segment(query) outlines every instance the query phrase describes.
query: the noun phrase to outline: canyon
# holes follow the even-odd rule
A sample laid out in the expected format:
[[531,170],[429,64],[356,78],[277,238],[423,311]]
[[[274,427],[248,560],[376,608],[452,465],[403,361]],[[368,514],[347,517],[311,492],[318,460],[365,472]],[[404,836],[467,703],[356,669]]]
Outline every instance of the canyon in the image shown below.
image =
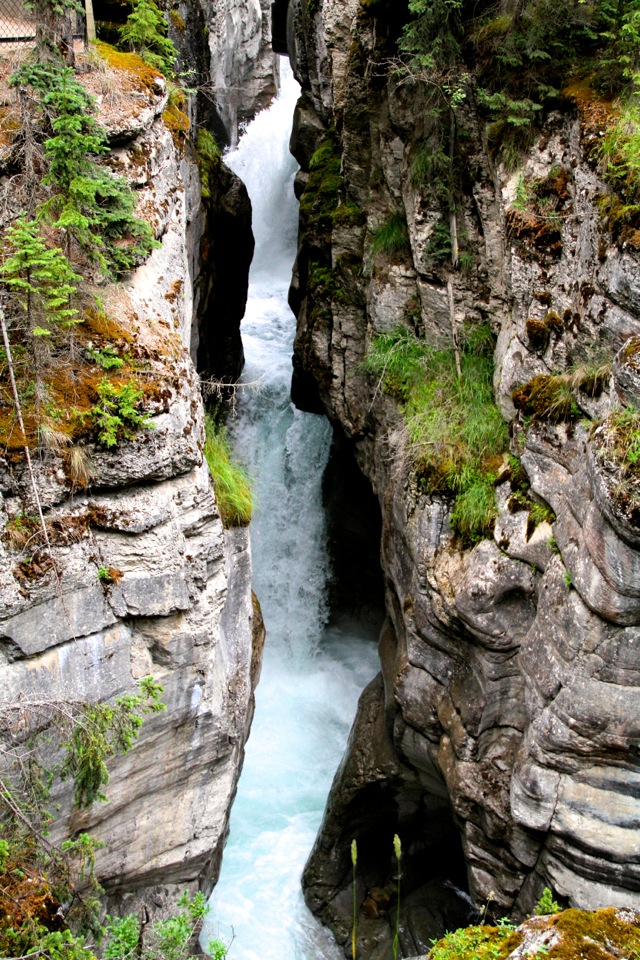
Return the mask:
[[[638,642],[640,610],[637,470],[624,473],[617,450],[620,417],[633,417],[640,400],[640,287],[637,238],[614,236],[601,202],[611,191],[595,152],[606,124],[599,99],[576,81],[557,97],[511,165],[488,141],[487,116],[468,77],[444,126],[428,83],[402,73],[396,53],[406,16],[385,0],[289,0],[286,45],[300,92],[291,138],[301,219],[289,302],[297,318],[291,398],[301,410],[328,417],[344,461],[334,480],[334,519],[338,526],[349,469],[373,492],[373,504],[348,517],[350,543],[336,560],[336,593],[348,596],[350,579],[366,569],[371,606],[385,602],[379,642],[380,672],[366,687],[302,880],[307,904],[349,952],[352,920],[352,840],[358,843],[359,954],[378,960],[392,957],[393,924],[385,908],[397,877],[392,838],[402,841],[402,955],[427,953],[430,939],[468,921],[474,907],[520,919],[531,912],[546,886],[568,905],[590,910],[609,905],[640,910]],[[111,116],[101,107],[114,165],[134,186],[160,245],[123,283],[102,295],[163,387],[149,403],[153,425],[111,452],[87,443],[92,472],[89,490],[75,488],[60,453],[45,451],[33,462],[43,507],[53,527],[52,567],[29,577],[7,538],[0,541],[0,681],[5,701],[117,697],[149,673],[163,686],[166,711],[146,720],[134,750],[111,763],[108,804],[72,811],[70,786],[58,787],[56,839],[85,830],[108,842],[95,867],[110,909],[162,911],[185,890],[211,892],[216,882],[252,716],[265,630],[252,582],[250,537],[246,528],[224,529],[203,454],[204,411],[199,388],[238,379],[244,362],[241,332],[252,255],[251,204],[238,176],[220,162],[203,192],[203,167],[192,142],[177,138],[167,124],[168,91],[161,85]],[[369,364],[375,345],[395,336],[466,362],[464,337],[482,329],[490,350],[493,396],[509,435],[492,469],[490,519],[480,535],[460,532],[453,493],[421,477],[405,411],[407,395]],[[214,6],[182,0],[171,34],[194,81],[188,107],[191,130],[212,130],[220,146],[236,145],[241,125],[268,104],[278,90],[280,69],[271,47],[271,5],[265,0],[227,0]],[[3,525],[34,507],[29,477],[16,457],[0,460]],[[445,200],[433,157],[446,157],[447,137],[462,145],[464,167],[454,208]],[[15,146],[1,141],[6,188]],[[401,233],[387,249],[377,240],[394,223]],[[541,387],[565,391],[549,404]],[[380,571],[371,532],[380,530]],[[109,584],[99,580],[101,568],[117,571]]]

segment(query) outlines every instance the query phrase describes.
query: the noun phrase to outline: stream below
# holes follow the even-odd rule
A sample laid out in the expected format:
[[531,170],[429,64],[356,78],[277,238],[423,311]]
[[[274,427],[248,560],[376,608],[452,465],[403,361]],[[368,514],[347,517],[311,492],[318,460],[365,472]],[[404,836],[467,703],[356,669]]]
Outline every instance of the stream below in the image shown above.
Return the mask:
[[246,363],[231,432],[235,450],[253,478],[256,503],[251,528],[255,591],[261,602],[267,633],[261,680],[256,693],[256,711],[231,819],[230,833],[202,942],[213,936],[232,941],[232,960],[341,960],[342,952],[304,904],[300,884],[302,870],[318,830],[331,781],[344,750],[360,692],[379,669],[374,628],[347,618],[330,617],[327,588],[332,569],[327,545],[327,520],[322,503],[322,480],[331,445],[331,428],[325,418],[296,410],[290,402],[291,356],[296,323],[286,301],[296,247],[297,205],[292,188],[296,165],[288,150],[293,111],[299,90],[286,61],[282,60],[282,94],[250,124],[237,147],[224,160],[244,181],[251,197],[256,250],[251,271],[248,303],[242,329]]

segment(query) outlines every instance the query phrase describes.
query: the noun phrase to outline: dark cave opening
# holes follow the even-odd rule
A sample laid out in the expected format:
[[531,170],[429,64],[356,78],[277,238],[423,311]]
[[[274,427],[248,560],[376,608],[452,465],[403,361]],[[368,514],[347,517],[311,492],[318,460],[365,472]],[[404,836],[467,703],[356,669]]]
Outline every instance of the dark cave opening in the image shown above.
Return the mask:
[[335,427],[329,460],[323,479],[323,500],[328,524],[328,542],[332,573],[329,585],[329,602],[331,621],[335,624],[345,620],[358,623],[377,636],[384,620],[384,582],[380,561],[380,547],[382,524],[379,504],[369,482],[358,467],[353,444]]

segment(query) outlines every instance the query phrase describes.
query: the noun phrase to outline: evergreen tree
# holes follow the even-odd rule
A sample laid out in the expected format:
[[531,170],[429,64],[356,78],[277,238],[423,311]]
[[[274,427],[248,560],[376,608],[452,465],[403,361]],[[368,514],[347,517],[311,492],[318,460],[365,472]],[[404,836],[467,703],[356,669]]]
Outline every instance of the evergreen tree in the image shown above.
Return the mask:
[[168,77],[173,77],[175,69],[175,63],[178,53],[173,43],[167,36],[168,26],[162,12],[153,0],[134,0],[133,9],[120,33],[122,40],[130,45],[145,61]]
[[22,217],[5,233],[5,243],[11,253],[0,268],[0,275],[5,286],[12,292],[26,316],[28,329],[33,337],[51,336],[54,327],[66,329],[77,320],[78,311],[69,305],[78,285],[82,278],[74,272],[61,249],[49,247],[40,233],[38,224]]
[[134,216],[135,198],[126,181],[99,164],[97,158],[108,151],[105,133],[92,115],[94,102],[82,87],[72,70],[63,67],[42,102],[51,111],[54,136],[45,142],[45,152],[49,162],[49,170],[42,183],[53,188],[53,195],[39,207],[39,214],[56,228],[65,231],[67,239],[67,255],[71,255],[72,238],[105,273],[116,275],[130,268],[156,246],[149,224]]

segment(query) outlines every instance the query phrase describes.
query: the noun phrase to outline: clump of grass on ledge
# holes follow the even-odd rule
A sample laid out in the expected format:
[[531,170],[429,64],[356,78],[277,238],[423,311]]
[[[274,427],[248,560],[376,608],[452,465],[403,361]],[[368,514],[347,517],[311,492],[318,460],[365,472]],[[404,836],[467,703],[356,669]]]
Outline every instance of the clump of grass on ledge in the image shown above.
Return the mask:
[[372,253],[374,257],[380,254],[393,255],[408,251],[410,247],[406,219],[398,212],[392,214],[374,231],[372,245]]
[[465,331],[461,351],[461,377],[457,376],[454,350],[451,346],[437,350],[402,327],[374,339],[365,361],[365,369],[377,375],[385,392],[395,395],[403,404],[411,455],[423,489],[427,492],[438,492],[454,496],[451,524],[467,544],[491,535],[496,514],[494,485],[508,447],[508,429],[493,399],[493,338],[487,325],[470,327]]
[[206,435],[204,454],[212,477],[217,502],[224,528],[249,525],[252,514],[252,493],[249,479],[241,466],[233,460],[232,452],[225,428],[217,425],[213,417],[208,414],[205,421]]

